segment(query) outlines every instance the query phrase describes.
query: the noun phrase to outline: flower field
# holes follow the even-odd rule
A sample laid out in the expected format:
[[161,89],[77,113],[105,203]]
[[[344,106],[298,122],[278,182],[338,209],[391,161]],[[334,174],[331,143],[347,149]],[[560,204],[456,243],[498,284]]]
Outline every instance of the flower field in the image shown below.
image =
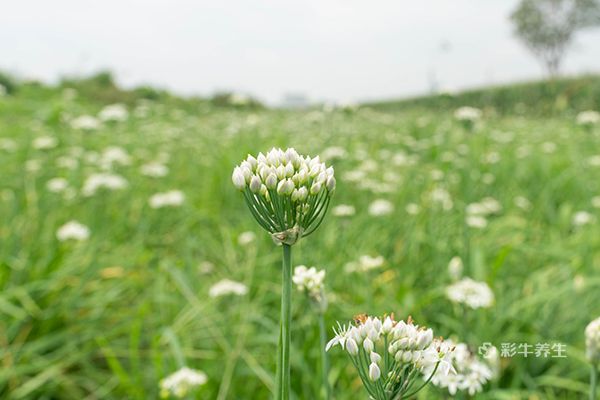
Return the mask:
[[[330,341],[340,333],[339,326],[362,314],[380,317],[376,330],[386,333],[383,322],[392,312],[398,321],[416,321],[456,346],[455,362],[460,379],[436,378],[413,398],[542,399],[585,399],[590,389],[590,368],[586,356],[585,326],[600,315],[600,125],[593,113],[578,115],[583,109],[545,115],[503,112],[474,103],[436,110],[425,107],[320,107],[308,110],[281,110],[239,105],[222,106],[199,100],[126,98],[122,101],[92,98],[84,89],[23,85],[15,94],[0,96],[0,398],[12,399],[150,399],[164,397],[206,399],[269,399],[275,391],[281,284],[281,252],[269,234],[257,224],[232,180],[233,169],[250,154],[290,148],[315,157],[336,171],[328,212],[318,230],[293,245],[292,266],[305,265],[294,278],[291,305],[291,399],[324,399],[320,312]],[[369,395],[346,353],[335,345],[327,352],[332,399],[367,399]],[[376,356],[365,376],[380,379],[381,373]]]

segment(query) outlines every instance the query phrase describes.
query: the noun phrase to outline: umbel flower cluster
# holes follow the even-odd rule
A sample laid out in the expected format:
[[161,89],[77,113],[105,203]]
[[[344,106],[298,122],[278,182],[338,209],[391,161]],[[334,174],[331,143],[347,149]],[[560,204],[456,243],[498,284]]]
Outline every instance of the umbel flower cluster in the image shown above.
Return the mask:
[[[410,398],[428,384],[436,374],[447,374],[454,371],[449,359],[453,348],[441,339],[434,339],[432,330],[414,324],[410,317],[406,321],[395,321],[392,315],[382,319],[359,314],[348,326],[337,325],[336,336],[326,345],[326,351],[337,344],[348,353],[371,399],[378,400],[393,400]],[[423,382],[417,385],[418,379],[424,371],[430,372]]]
[[250,155],[240,165],[235,167],[232,176],[233,185],[243,193],[247,204],[254,217],[261,226],[270,233],[277,243],[292,245],[302,237],[309,236],[320,224],[327,211],[331,196],[336,186],[333,168],[325,165],[318,156],[313,158],[300,155],[292,147],[285,150],[274,148],[265,155],[260,152],[257,157]]
[[[485,384],[493,378],[493,372],[491,366],[479,359],[471,352],[466,344],[460,343],[454,345],[451,340],[447,340],[448,345],[455,349],[450,356],[450,361],[455,369],[456,373],[444,374],[438,370],[434,375],[432,382],[436,386],[447,389],[449,393],[453,396],[459,391],[464,391],[468,392],[470,396],[482,391]],[[428,376],[433,369],[430,367],[423,370],[424,376]]]
[[315,266],[308,268],[304,265],[300,265],[295,267],[292,279],[293,283],[295,284],[299,291],[307,293],[310,298],[320,303],[324,299],[323,284],[326,272],[325,270],[317,270]]

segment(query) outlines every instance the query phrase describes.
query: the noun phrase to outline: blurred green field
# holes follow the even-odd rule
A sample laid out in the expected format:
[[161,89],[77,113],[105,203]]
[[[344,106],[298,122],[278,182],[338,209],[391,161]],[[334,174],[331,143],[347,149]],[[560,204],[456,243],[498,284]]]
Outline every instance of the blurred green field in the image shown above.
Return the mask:
[[[201,100],[186,101],[147,89],[124,99],[111,88],[99,100],[86,85],[73,90],[28,84],[0,100],[0,358],[0,397],[10,399],[158,399],[158,381],[184,365],[206,372],[209,380],[190,399],[268,399],[273,389],[280,299],[280,251],[256,224],[230,180],[232,168],[246,156],[275,147],[294,147],[303,154],[320,154],[335,168],[338,185],[332,205],[354,205],[357,214],[343,218],[330,214],[317,232],[294,247],[293,263],[325,267],[330,306],[326,317],[328,327],[362,312],[381,314],[394,311],[401,319],[410,315],[444,337],[454,336],[476,348],[484,342],[566,343],[568,358],[503,357],[501,375],[477,399],[575,399],[587,396],[589,369],[584,359],[583,328],[600,313],[600,197],[600,145],[600,126],[587,130],[575,123],[576,112],[599,106],[597,100],[549,113],[512,113],[487,107],[472,131],[453,119],[455,106],[485,107],[480,103],[446,104],[446,108],[374,106],[290,111],[221,105]],[[292,376],[294,399],[320,399],[319,340],[315,315],[301,293],[293,293]],[[446,267],[453,256],[461,256],[465,265],[463,274],[488,283],[495,293],[496,302],[490,309],[463,311],[448,301],[443,290],[452,281]],[[342,351],[331,351],[331,375],[336,399],[366,398],[355,373]],[[82,115],[97,115],[104,105],[121,100],[130,113],[125,121],[104,122],[95,130],[75,129],[71,121]],[[502,210],[487,216],[485,228],[466,225],[466,206],[488,197],[498,200]],[[128,182],[126,188],[85,193],[86,178],[98,173],[118,174]],[[223,278],[245,283],[247,295],[210,298],[209,288]],[[71,219],[89,227],[89,239],[81,241],[58,241],[56,231]],[[153,194],[181,190],[186,198],[181,206],[152,208],[149,200]],[[346,272],[346,265],[364,255],[384,257],[384,266],[367,272]],[[379,198],[393,203],[393,213],[380,217],[369,214],[369,205]],[[169,167],[166,177],[142,175],[141,167],[153,162]],[[57,194],[47,189],[49,179],[66,178],[68,189]],[[422,399],[447,398],[443,391],[432,386],[419,394]],[[240,245],[239,235],[250,230],[256,239]],[[584,210],[590,223],[580,224],[575,216]]]

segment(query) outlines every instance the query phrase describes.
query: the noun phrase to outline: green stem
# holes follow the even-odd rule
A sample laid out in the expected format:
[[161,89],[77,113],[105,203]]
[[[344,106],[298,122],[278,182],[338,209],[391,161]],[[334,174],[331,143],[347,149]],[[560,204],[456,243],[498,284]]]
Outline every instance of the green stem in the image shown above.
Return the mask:
[[322,382],[325,389],[325,400],[331,400],[331,390],[328,378],[329,372],[329,361],[328,356],[325,350],[326,345],[327,341],[326,336],[326,330],[325,325],[324,312],[320,310],[319,314],[320,348],[321,354]]
[[597,398],[597,390],[598,370],[598,366],[594,364],[593,364],[591,368],[590,399],[591,400],[596,400]]
[[279,342],[278,351],[279,356],[278,360],[277,377],[277,391],[276,400],[289,400],[290,396],[290,357],[291,327],[291,295],[292,287],[291,254],[291,246],[283,243],[282,284],[281,313]]

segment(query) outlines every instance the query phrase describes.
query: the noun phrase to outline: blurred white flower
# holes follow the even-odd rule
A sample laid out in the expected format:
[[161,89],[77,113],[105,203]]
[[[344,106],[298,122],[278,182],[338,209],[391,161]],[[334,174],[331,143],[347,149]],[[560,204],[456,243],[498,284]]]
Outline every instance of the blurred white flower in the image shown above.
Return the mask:
[[32,146],[36,149],[41,150],[45,150],[54,148],[58,145],[58,141],[55,137],[47,136],[42,136],[35,138],[32,143]]
[[166,207],[177,207],[182,205],[185,200],[185,196],[183,192],[179,190],[172,190],[167,192],[161,193],[156,193],[150,197],[149,202],[150,207],[156,209]]
[[394,206],[390,201],[382,199],[377,199],[370,204],[368,211],[370,215],[375,216],[383,216],[391,214],[394,210]]
[[347,273],[358,272],[365,272],[382,267],[385,262],[384,256],[379,256],[373,257],[369,255],[362,255],[357,262],[350,262],[345,265],[345,270]]
[[526,198],[522,196],[518,196],[513,199],[515,205],[523,210],[527,211],[531,209],[532,206],[530,201]]
[[2,150],[8,152],[12,152],[16,151],[17,147],[17,143],[13,140],[8,138],[0,138],[0,150]]
[[76,158],[68,156],[61,156],[56,159],[56,166],[60,168],[63,168],[73,170],[77,168],[79,164],[79,162]]
[[462,121],[474,122],[480,119],[482,115],[481,110],[477,108],[466,106],[464,106],[459,108],[454,112],[454,116],[457,120]]
[[153,177],[163,177],[167,175],[169,171],[168,167],[160,163],[156,162],[151,162],[141,166],[140,169],[141,174],[146,176]]
[[578,114],[576,118],[576,122],[578,125],[589,126],[598,124],[600,121],[600,113],[596,111],[590,110],[586,110],[588,111],[583,111]]
[[416,215],[420,212],[421,208],[418,204],[414,203],[410,203],[406,205],[405,210],[409,215]]
[[89,131],[95,130],[99,129],[101,124],[98,119],[90,115],[82,115],[70,121],[70,125],[73,129]]
[[194,370],[187,367],[182,367],[181,369],[161,380],[159,384],[160,388],[160,395],[162,398],[166,398],[170,396],[174,396],[178,398],[184,398],[193,390],[197,387],[205,384],[208,380],[207,375],[203,372],[198,370]]
[[89,228],[82,224],[74,220],[72,220],[63,225],[57,230],[56,235],[57,239],[60,241],[74,240],[79,241],[87,240],[89,238],[90,234]]
[[495,199],[490,197],[486,197],[479,202],[468,204],[465,212],[469,215],[480,215],[484,216],[499,213],[502,209],[501,204]]
[[437,204],[441,206],[443,210],[448,211],[452,209],[454,204],[449,192],[445,189],[440,187],[436,187],[429,193],[429,197],[432,202]]
[[214,298],[229,295],[235,295],[242,296],[247,294],[248,290],[247,286],[242,283],[227,279],[224,279],[211,286],[209,290],[209,297]]
[[587,161],[589,165],[595,167],[599,167],[600,165],[600,155],[593,155],[588,158]]
[[106,122],[120,122],[124,121],[128,119],[129,114],[126,107],[122,104],[113,104],[104,107],[98,114],[99,119]]
[[573,226],[581,226],[589,224],[594,222],[595,219],[593,215],[586,211],[579,211],[574,214],[572,221]]
[[463,269],[463,263],[462,259],[458,256],[454,256],[450,261],[448,265],[448,271],[450,276],[453,280],[457,280],[461,277]]
[[115,164],[123,166],[131,165],[131,158],[125,149],[117,146],[111,146],[104,149],[100,158],[99,164],[103,169],[107,170],[112,168]]
[[588,324],[585,330],[586,348],[586,355],[589,361],[596,365],[600,364],[600,317],[599,317]]
[[119,175],[113,174],[102,173],[100,174],[93,174],[88,177],[84,183],[83,187],[82,192],[84,196],[91,196],[95,194],[99,189],[116,190],[124,189],[129,185],[126,179]]
[[548,154],[556,152],[557,146],[554,142],[550,142],[548,141],[543,143],[542,143],[541,147],[543,152]]
[[331,161],[331,160],[344,158],[347,156],[347,152],[344,148],[336,146],[332,146],[334,147],[329,147],[322,151],[320,155],[322,160],[327,161]]
[[294,273],[292,279],[293,282],[301,292],[305,292],[315,300],[320,301],[322,296],[323,283],[325,278],[326,270],[318,270],[314,267],[307,268],[305,265],[300,265],[294,268]]
[[213,272],[215,268],[214,264],[212,262],[208,261],[203,261],[199,263],[198,268],[199,272],[202,274],[209,274]]
[[25,166],[26,171],[31,172],[35,172],[40,170],[42,164],[40,160],[36,159],[31,159],[26,161]]
[[488,285],[484,282],[479,282],[467,277],[451,285],[446,288],[446,295],[452,302],[464,304],[474,309],[481,308],[488,308],[494,303],[494,294]]
[[336,206],[332,208],[332,213],[334,216],[343,217],[351,216],[355,215],[356,211],[354,206],[350,205],[342,204]]
[[238,238],[238,244],[241,246],[247,246],[255,241],[256,237],[255,233],[251,231],[247,231],[241,233]]
[[486,227],[488,223],[487,219],[485,217],[478,215],[467,215],[465,221],[468,226],[474,228],[482,229]]
[[47,181],[46,186],[47,190],[54,193],[58,193],[62,192],[68,188],[68,182],[65,178],[57,177],[58,178],[53,178]]

